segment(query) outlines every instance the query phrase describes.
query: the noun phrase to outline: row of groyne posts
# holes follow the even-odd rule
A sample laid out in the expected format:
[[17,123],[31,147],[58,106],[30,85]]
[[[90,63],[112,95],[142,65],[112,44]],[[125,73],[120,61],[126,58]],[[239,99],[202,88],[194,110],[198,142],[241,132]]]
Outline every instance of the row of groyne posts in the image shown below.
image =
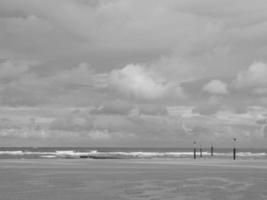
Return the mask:
[[[237,149],[236,146],[237,139],[235,138],[233,138],[233,160],[236,160]],[[193,152],[193,158],[196,159],[197,157],[197,150],[196,146],[197,144],[195,140],[193,143],[194,147]],[[213,144],[211,144],[210,151],[211,157],[213,157],[214,153],[214,149]],[[202,145],[200,145],[199,150],[200,156],[202,159],[203,155],[203,152]]]

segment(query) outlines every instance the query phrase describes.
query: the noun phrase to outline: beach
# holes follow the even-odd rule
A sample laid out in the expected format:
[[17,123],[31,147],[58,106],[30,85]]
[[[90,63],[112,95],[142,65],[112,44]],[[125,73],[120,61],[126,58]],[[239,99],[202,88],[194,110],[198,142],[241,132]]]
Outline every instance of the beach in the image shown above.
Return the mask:
[[126,159],[104,160],[82,159],[1,159],[0,164],[0,200],[112,200],[127,199],[132,200],[151,199],[158,200],[162,199],[166,200],[170,199],[201,200],[207,199],[216,200],[231,199],[235,200],[240,199],[255,200],[260,199],[267,200],[267,160],[238,160],[234,161],[229,159],[199,159],[195,160],[191,159]]

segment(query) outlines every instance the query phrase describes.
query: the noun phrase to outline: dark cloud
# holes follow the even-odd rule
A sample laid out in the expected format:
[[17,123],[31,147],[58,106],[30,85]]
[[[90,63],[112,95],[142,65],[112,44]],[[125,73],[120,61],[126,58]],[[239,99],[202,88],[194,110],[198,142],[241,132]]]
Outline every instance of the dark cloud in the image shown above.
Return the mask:
[[0,100],[1,105],[8,106],[15,106],[13,107],[22,106],[37,106],[45,102],[45,98],[44,96],[40,96],[32,91],[27,89],[10,87],[8,87],[1,91]]
[[103,104],[99,105],[99,107],[97,108],[92,109],[90,113],[93,115],[97,114],[114,115],[118,114],[119,115],[125,115],[129,114],[129,113],[133,107],[130,102],[123,101],[119,100],[112,100],[108,101]]
[[208,115],[217,113],[219,110],[223,109],[222,99],[216,96],[211,96],[205,101],[207,102],[202,102],[197,104],[195,108],[194,107],[193,112],[198,113],[204,115]]
[[262,125],[266,124],[267,123],[267,119],[259,119],[261,120],[257,120],[256,123]]
[[194,126],[190,132],[193,136],[197,137],[206,136],[212,136],[212,133],[210,129],[208,128],[206,128],[202,126],[195,126],[195,128]]
[[140,114],[151,115],[166,115],[168,114],[167,110],[165,106],[160,104],[140,104],[142,105],[138,105],[137,107],[139,110]]

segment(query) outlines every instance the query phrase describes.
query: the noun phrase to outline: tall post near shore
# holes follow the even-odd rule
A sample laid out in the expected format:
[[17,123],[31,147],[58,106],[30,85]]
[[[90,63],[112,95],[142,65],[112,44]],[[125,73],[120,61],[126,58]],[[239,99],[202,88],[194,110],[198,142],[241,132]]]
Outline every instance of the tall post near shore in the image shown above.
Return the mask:
[[237,139],[235,138],[233,138],[233,160],[236,160],[236,143]]
[[202,157],[202,145],[200,145],[200,157]]
[[213,157],[213,155],[214,149],[213,144],[211,144],[211,157]]
[[196,141],[193,142],[194,147],[193,152],[194,152],[194,156],[193,156],[195,160],[196,158]]

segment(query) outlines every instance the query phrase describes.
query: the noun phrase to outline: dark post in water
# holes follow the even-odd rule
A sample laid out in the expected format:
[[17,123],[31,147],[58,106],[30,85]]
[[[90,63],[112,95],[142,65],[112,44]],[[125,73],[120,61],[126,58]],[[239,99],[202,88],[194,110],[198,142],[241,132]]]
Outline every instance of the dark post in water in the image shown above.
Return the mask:
[[202,157],[202,145],[200,145],[200,157]]
[[211,157],[213,157],[213,155],[214,149],[213,144],[211,144]]
[[236,158],[236,140],[238,139],[234,138],[233,141],[233,160],[237,159]]
[[194,151],[193,149],[194,153],[194,159],[196,159],[196,142],[195,141],[193,142],[194,146]]

